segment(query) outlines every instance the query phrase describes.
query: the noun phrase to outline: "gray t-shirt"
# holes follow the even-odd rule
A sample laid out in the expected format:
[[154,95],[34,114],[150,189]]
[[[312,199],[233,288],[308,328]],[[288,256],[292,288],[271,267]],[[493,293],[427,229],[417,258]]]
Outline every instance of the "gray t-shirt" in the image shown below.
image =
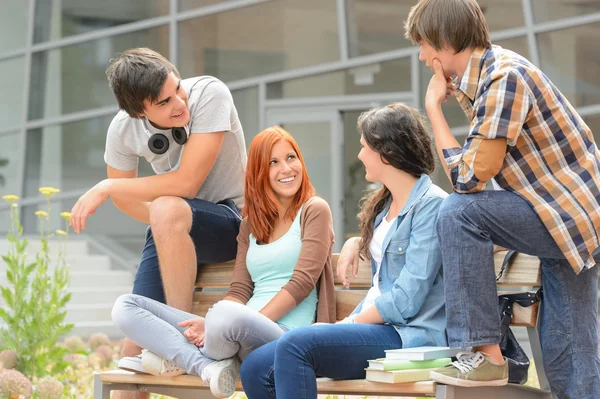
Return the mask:
[[[226,85],[216,78],[209,76],[181,80],[182,87],[188,95],[188,105],[190,113],[190,121],[187,126],[191,135],[225,131],[225,136],[218,156],[211,170],[197,193],[196,198],[216,203],[226,199],[232,199],[240,209],[243,205],[243,190],[245,169],[247,160],[245,141],[241,124],[230,92]],[[157,129],[145,119],[132,118],[122,109],[113,119],[108,129],[104,159],[109,166],[122,171],[137,169],[139,157],[144,157],[151,165],[156,174],[177,170],[184,147],[175,143],[170,130]],[[153,133],[163,133],[169,139],[169,148],[166,153],[158,155],[151,152],[148,146],[148,140]]]

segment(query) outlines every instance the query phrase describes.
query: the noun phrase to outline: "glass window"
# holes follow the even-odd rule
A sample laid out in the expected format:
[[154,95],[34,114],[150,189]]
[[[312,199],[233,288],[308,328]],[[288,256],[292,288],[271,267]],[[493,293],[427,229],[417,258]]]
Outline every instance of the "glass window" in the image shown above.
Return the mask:
[[164,55],[168,55],[169,30],[167,25],[159,27],[130,33],[69,46],[33,54],[31,90],[29,109],[29,119],[32,120],[80,111],[98,107],[116,104],[113,93],[110,89],[105,75],[105,71],[109,64],[109,60],[127,49],[141,46],[150,47]]
[[524,36],[520,37],[502,40],[497,41],[493,41],[493,43],[507,49],[517,53],[524,57],[529,59],[530,56],[528,47],[527,38]]
[[19,168],[19,159],[21,155],[21,137],[18,132],[0,135],[0,196],[7,194],[12,194],[19,195],[19,178],[18,174]]
[[349,95],[407,91],[411,91],[411,71],[409,58],[404,58],[345,70],[269,84],[267,88],[267,97],[271,99],[300,97]]
[[[104,161],[104,155],[106,132],[114,115],[65,124],[30,130],[27,134],[26,175],[25,192],[27,196],[36,196],[39,186],[49,186],[58,187],[64,192],[88,189],[106,177],[106,165]],[[139,163],[138,175],[145,176],[153,174],[152,170],[148,163],[142,158]]]
[[179,24],[179,69],[182,75],[188,77],[207,74],[215,76],[224,81],[228,81],[256,76],[338,60],[339,56],[336,9],[336,1],[308,0],[301,1],[291,0],[274,1],[185,21]]
[[248,147],[253,138],[260,132],[258,117],[259,117],[258,100],[258,87],[252,87],[250,88],[232,91],[232,95],[239,118],[242,125],[246,142],[246,147]]
[[597,146],[600,146],[600,115],[591,115],[593,116],[589,116],[583,117],[583,118],[586,123],[591,130],[593,134],[595,142],[596,142]]
[[522,0],[505,0],[501,1],[495,0],[477,0],[487,21],[490,32],[494,32],[511,28],[522,27],[524,26],[524,16],[522,6]]
[[[355,0],[347,2],[348,27],[348,39],[349,53],[351,57],[360,56],[394,50],[412,46],[411,42],[404,38],[404,24],[411,8],[416,2],[412,0]],[[524,20],[521,0],[508,0],[500,2],[496,0],[478,0],[487,21],[490,31],[495,31],[524,26]]]
[[600,2],[595,0],[579,1],[551,0],[532,0],[533,6],[534,22],[544,22],[564,18],[587,15],[591,13],[598,12],[600,11]]
[[571,104],[577,107],[582,106],[600,104],[600,75],[598,71],[600,60],[598,56],[600,52],[600,23],[582,25],[577,27],[539,34],[537,38],[540,54],[541,68],[544,72],[567,98]]
[[2,0],[2,12],[0,12],[0,53],[3,53],[20,49],[26,46],[28,21],[29,1],[19,0]]
[[18,57],[5,60],[0,62],[0,85],[2,93],[0,97],[0,118],[3,127],[8,128],[23,124],[23,118],[24,92],[23,88],[25,75],[24,76],[25,63],[23,57]]
[[404,38],[404,28],[403,23],[406,19],[410,9],[416,2],[412,0],[354,0],[347,2],[349,56],[354,57],[394,50],[412,46],[411,42]]
[[126,1],[118,0],[88,1],[66,0],[37,0],[34,35],[34,43],[39,43],[116,26],[168,14],[169,10],[169,0],[130,0]]
[[220,3],[224,3],[234,1],[232,0],[179,0],[179,10],[182,11],[194,9],[216,4]]

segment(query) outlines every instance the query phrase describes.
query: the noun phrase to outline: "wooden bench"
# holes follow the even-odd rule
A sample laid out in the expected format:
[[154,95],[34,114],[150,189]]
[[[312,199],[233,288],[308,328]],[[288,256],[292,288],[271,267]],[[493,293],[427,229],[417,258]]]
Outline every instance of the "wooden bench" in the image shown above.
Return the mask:
[[[397,384],[376,383],[365,380],[350,380],[336,381],[324,378],[318,379],[318,392],[324,394],[336,394],[411,397],[433,397],[446,399],[463,398],[501,398],[506,399],[551,398],[541,359],[541,347],[536,327],[539,303],[527,308],[522,308],[515,303],[513,325],[527,327],[541,389],[511,384],[504,387],[463,388],[443,385],[431,381]],[[183,399],[191,399],[212,398],[209,388],[203,385],[200,377],[187,375],[170,378],[140,374],[119,370],[98,373],[95,376],[95,399],[109,399],[111,390],[131,390],[156,393]],[[204,316],[211,305],[223,298],[231,280],[234,262],[225,263],[204,266],[198,274],[196,286],[198,292],[194,293],[193,313]],[[537,290],[541,285],[541,267],[538,259],[527,255],[518,254],[498,283],[499,292],[514,291],[520,292]],[[361,261],[358,278],[351,279],[351,289],[345,289],[336,277],[336,311],[338,321],[348,315],[363,298],[370,287],[371,279],[371,268],[369,263]],[[505,253],[497,253],[495,261],[498,271]],[[334,255],[333,263],[336,264],[338,255]],[[238,381],[238,391],[244,390]]]

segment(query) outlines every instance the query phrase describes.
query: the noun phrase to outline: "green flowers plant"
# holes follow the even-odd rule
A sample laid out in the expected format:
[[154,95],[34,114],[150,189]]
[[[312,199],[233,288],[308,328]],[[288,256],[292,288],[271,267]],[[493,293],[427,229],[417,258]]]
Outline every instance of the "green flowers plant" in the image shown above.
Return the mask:
[[10,230],[7,236],[10,246],[9,253],[1,257],[7,264],[6,275],[7,286],[0,287],[0,292],[5,304],[0,310],[0,318],[4,321],[5,325],[0,334],[3,345],[2,349],[14,350],[18,358],[16,369],[31,378],[42,377],[49,374],[53,375],[64,370],[68,363],[63,360],[68,351],[64,346],[57,345],[58,341],[72,329],[74,325],[65,323],[66,312],[65,308],[71,296],[67,291],[69,276],[69,271],[65,256],[69,229],[68,215],[61,214],[65,220],[65,227],[58,236],[58,254],[54,271],[48,271],[51,263],[48,239],[55,234],[50,232],[50,198],[60,190],[50,187],[43,187],[39,190],[46,198],[46,209],[36,211],[39,221],[41,250],[35,255],[35,260],[29,263],[27,252],[28,240],[22,239],[23,229],[19,221],[18,196],[6,195],[1,198],[10,204]]

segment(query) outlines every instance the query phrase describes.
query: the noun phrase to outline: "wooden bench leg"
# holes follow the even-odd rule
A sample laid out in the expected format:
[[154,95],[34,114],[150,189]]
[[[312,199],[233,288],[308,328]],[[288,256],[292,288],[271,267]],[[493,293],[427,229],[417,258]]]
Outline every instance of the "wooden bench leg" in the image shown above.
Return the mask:
[[483,398],[490,399],[552,399],[550,392],[536,389],[519,385],[511,384],[501,387],[480,387],[474,388],[460,387],[438,384],[436,387],[436,399],[479,399]]

